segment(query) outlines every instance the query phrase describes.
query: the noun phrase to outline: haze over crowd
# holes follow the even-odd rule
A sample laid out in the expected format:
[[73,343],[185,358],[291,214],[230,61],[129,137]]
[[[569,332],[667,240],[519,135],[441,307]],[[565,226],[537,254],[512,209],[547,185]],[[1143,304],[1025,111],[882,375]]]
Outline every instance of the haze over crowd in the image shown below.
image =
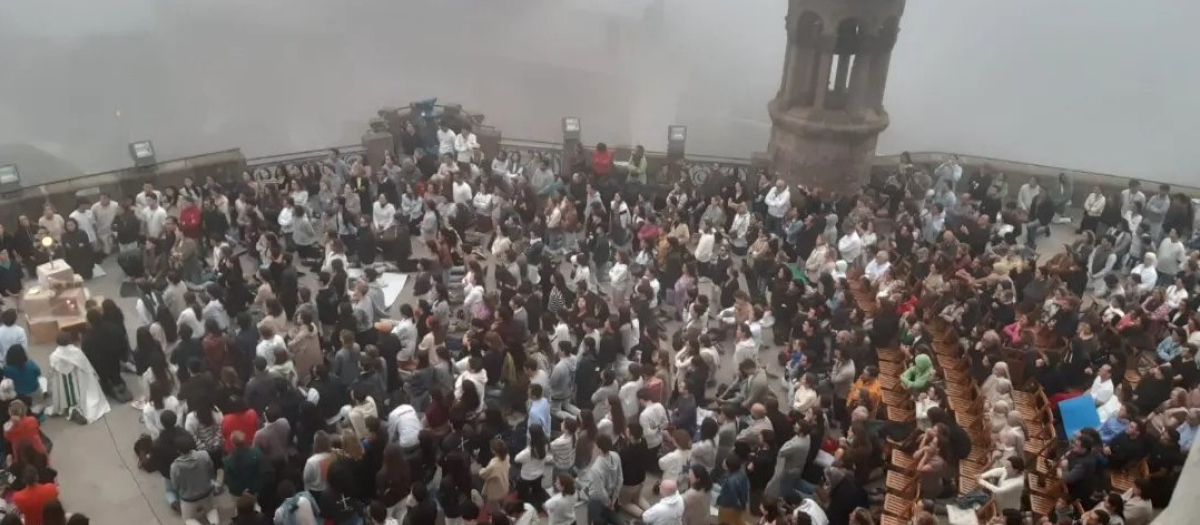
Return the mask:
[[[581,116],[586,140],[663,147],[668,123],[689,125],[688,152],[741,157],[765,148],[770,128],[765,106],[780,84],[786,0],[353,0],[205,0],[10,0],[0,3],[0,62],[6,74],[0,85],[0,143],[28,142],[69,159],[88,172],[128,165],[126,143],[145,138],[153,140],[162,159],[240,146],[251,157],[356,142],[376,109],[434,96],[483,113],[509,137],[557,141],[560,116]],[[1189,63],[1200,38],[1191,26],[1200,16],[1200,4],[1179,2],[1128,3],[1115,0],[959,0],[955,2],[909,0],[897,49],[893,56],[886,101],[893,125],[880,140],[880,152],[955,151],[1195,185],[1198,163],[1200,70]]]

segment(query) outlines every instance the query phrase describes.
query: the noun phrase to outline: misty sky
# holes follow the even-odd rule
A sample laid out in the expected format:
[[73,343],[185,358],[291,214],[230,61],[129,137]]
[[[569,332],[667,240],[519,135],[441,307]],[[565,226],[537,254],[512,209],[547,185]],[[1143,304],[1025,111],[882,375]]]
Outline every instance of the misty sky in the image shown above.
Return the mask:
[[[636,143],[662,150],[668,123],[689,125],[689,152],[743,157],[765,148],[769,130],[765,107],[781,82],[786,0],[662,0],[599,0],[67,0],[5,0],[0,3],[0,142],[28,142],[68,158],[89,172],[128,165],[126,144],[144,138],[153,139],[161,159],[239,146],[251,157],[356,142],[376,109],[434,96],[483,113],[509,137],[557,140],[562,115],[582,117],[585,142]],[[893,125],[880,140],[880,153],[933,150],[955,151],[1176,182],[1197,181],[1200,102],[1200,69],[1192,63],[1200,38],[1192,26],[1200,17],[1200,4],[1189,2],[1120,2],[1116,0],[909,0],[892,64],[886,101]]]

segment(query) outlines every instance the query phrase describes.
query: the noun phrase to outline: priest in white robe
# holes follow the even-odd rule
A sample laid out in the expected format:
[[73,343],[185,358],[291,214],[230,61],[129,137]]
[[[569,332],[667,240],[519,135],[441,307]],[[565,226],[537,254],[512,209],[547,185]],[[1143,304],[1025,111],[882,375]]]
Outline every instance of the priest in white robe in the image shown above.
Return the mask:
[[71,342],[70,337],[60,333],[57,347],[49,356],[50,369],[48,391],[50,396],[49,415],[58,415],[80,422],[91,423],[103,417],[110,409],[109,403],[101,388],[98,375],[82,350]]
[[1121,401],[1115,393],[1115,389],[1112,377],[1112,369],[1110,365],[1106,364],[1101,366],[1094,381],[1089,393],[1092,396],[1097,408],[1097,412],[1101,422],[1105,421],[1110,417],[1117,413],[1121,405]]

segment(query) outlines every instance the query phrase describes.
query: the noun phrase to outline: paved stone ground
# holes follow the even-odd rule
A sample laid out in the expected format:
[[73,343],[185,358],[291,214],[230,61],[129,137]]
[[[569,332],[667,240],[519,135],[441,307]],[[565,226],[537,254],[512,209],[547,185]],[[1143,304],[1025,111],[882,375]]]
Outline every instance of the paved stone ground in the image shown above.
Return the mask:
[[[160,476],[139,470],[132,449],[133,443],[143,431],[139,412],[125,405],[115,405],[105,418],[91,425],[80,426],[59,418],[49,419],[43,427],[54,443],[51,463],[59,472],[60,493],[68,511],[85,513],[96,523],[180,524],[182,520],[167,505],[163,497],[163,481]],[[127,326],[131,334],[137,327],[135,299],[118,297],[121,272],[112,258],[102,266],[108,275],[90,280],[87,285],[92,294],[115,299],[126,314]],[[1073,225],[1055,225],[1051,238],[1042,240],[1043,253],[1055,252],[1073,237]],[[45,370],[52,345],[33,345],[31,357]],[[145,395],[136,376],[126,374],[126,379],[135,398]],[[727,382],[732,375],[732,364],[723,362],[718,380]],[[222,524],[232,517],[232,505],[225,496]],[[406,287],[396,304],[413,300],[410,287]],[[763,350],[762,360],[771,364],[776,348]],[[301,285],[314,286],[313,274],[302,278]],[[726,361],[731,360],[731,343],[726,342]]]

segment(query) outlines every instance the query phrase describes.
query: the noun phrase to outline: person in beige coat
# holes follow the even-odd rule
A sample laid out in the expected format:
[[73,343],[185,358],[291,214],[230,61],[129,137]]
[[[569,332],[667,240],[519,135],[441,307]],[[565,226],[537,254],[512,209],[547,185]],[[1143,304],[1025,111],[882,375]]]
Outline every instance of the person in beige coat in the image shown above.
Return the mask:
[[490,506],[498,506],[510,492],[510,483],[509,479],[510,469],[510,460],[506,444],[501,439],[493,439],[490,446],[494,457],[478,472],[483,481],[482,494],[486,504]]
[[324,358],[321,349],[316,325],[311,312],[300,312],[299,322],[296,333],[287,345],[296,369],[299,384],[307,386],[313,367],[322,363]]
[[713,501],[711,476],[704,467],[696,465],[691,467],[689,477],[689,489],[683,494],[684,508],[681,525],[708,525],[711,521],[711,508]]

